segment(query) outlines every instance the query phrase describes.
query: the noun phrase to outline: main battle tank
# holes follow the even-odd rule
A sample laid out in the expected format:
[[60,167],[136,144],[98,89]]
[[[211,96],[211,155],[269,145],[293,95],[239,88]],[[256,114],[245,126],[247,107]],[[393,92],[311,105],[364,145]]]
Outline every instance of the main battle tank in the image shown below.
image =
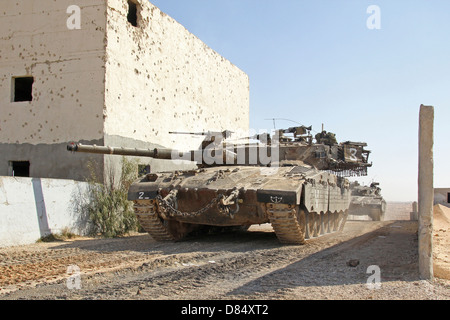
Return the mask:
[[200,149],[187,152],[165,149],[139,149],[92,146],[72,143],[67,146],[68,151],[148,157],[171,160],[181,159],[195,161],[199,167],[195,170],[177,171],[146,174],[129,188],[128,199],[134,202],[134,208],[140,224],[156,241],[175,241],[183,239],[192,231],[208,227],[234,227],[247,228],[252,225],[270,223],[281,243],[303,244],[307,239],[342,230],[347,219],[350,202],[350,185],[345,176],[359,176],[367,174],[369,151],[364,149],[365,143],[347,141],[340,144],[336,143],[334,135],[323,132],[315,136],[315,141],[310,133],[311,127],[300,126],[276,131],[274,135],[264,134],[247,137],[246,143],[226,143],[231,132],[213,133],[196,133],[206,136]]
[[379,187],[379,183],[375,182],[371,183],[370,186],[365,186],[361,185],[356,181],[350,185],[351,191],[351,201],[349,209],[349,214],[359,216],[368,216],[374,221],[383,221],[384,219],[386,208],[386,202],[381,194],[381,188]]

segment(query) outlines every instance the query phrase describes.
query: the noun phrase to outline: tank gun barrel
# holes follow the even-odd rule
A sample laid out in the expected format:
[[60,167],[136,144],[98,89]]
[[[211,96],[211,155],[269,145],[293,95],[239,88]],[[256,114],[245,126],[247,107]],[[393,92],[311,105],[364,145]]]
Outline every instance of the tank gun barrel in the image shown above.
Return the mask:
[[92,145],[87,145],[71,143],[67,146],[67,150],[73,152],[89,153],[96,154],[113,155],[132,156],[149,157],[159,159],[165,159],[169,160],[178,152],[180,157],[187,156],[193,161],[194,157],[194,152],[187,152],[187,153],[175,151],[176,150],[162,148],[148,149],[127,148],[119,147],[102,146]]
[[200,166],[209,165],[221,158],[224,163],[229,162],[235,162],[238,156],[233,152],[229,150],[223,149],[221,154],[216,156],[210,155],[202,149],[188,151],[184,152],[172,149],[157,148],[153,149],[146,149],[130,148],[92,145],[84,145],[80,143],[71,143],[67,146],[67,150],[71,152],[75,152],[96,154],[129,156],[146,157],[167,160],[179,160],[196,162]]

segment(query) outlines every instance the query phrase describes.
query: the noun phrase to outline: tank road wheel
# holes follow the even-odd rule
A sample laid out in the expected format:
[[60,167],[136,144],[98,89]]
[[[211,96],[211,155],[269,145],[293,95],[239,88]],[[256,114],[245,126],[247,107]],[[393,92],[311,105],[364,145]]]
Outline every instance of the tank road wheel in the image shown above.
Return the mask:
[[328,233],[332,233],[333,231],[333,214],[332,212],[328,212],[327,214],[328,218]]
[[316,234],[317,226],[316,228],[318,218],[317,214],[314,212],[308,212],[306,216],[307,217],[306,224],[306,235],[308,239],[310,239],[317,236]]
[[345,224],[347,220],[348,215],[348,211],[346,210],[345,212],[341,212],[339,213],[338,224],[338,231],[343,231]]
[[334,212],[328,212],[328,233],[331,233],[335,231],[334,229],[335,225]]
[[150,200],[138,200],[134,201],[134,210],[138,220],[143,229],[154,239],[157,241],[177,241],[182,239],[190,232],[194,230],[194,226],[189,224],[183,223],[176,221],[162,219],[158,214],[158,208],[154,199]]
[[324,231],[323,229],[324,234],[327,234],[331,232],[330,226],[330,222],[331,212],[328,212],[324,214]]
[[339,216],[340,218],[339,212],[335,212],[333,213],[334,219],[334,224],[333,231],[335,232],[339,230]]
[[327,213],[323,213],[322,211],[319,216],[320,222],[319,235],[325,235],[327,232],[326,226],[327,218]]
[[313,237],[319,237],[321,234],[321,230],[322,222],[321,215],[320,213],[312,212],[311,211],[310,216],[311,220],[309,234],[311,235],[311,239]]
[[321,233],[321,227],[322,223],[321,214],[319,213],[315,213],[315,219],[314,232],[313,236],[316,237],[320,237]]
[[306,215],[306,239],[309,239],[336,232],[342,230],[345,224],[347,217],[347,213],[330,212],[322,213],[308,212]]
[[270,203],[266,205],[266,210],[272,226],[280,242],[288,244],[305,244],[306,220],[305,212],[294,205],[282,204],[274,204]]

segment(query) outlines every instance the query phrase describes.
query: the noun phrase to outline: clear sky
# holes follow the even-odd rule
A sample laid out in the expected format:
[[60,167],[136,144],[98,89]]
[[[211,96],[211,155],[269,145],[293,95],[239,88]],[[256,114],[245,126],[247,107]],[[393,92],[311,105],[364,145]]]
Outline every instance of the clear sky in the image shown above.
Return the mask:
[[[418,143],[418,122],[420,104],[433,105],[435,109],[434,180],[435,187],[450,187],[450,47],[450,0],[277,0],[153,0],[151,2],[179,22],[209,46],[250,76],[250,127],[256,130],[273,128],[273,122],[267,118],[285,118],[310,126],[319,133],[323,122],[326,130],[336,133],[338,141],[367,141],[373,163],[367,178],[358,179],[365,184],[377,180],[387,201],[417,201]],[[380,9],[379,20],[373,20],[375,12],[367,10],[373,4]],[[276,126],[282,128],[296,125],[292,122],[278,120]],[[368,29],[367,20],[371,26],[380,21],[380,29]]]

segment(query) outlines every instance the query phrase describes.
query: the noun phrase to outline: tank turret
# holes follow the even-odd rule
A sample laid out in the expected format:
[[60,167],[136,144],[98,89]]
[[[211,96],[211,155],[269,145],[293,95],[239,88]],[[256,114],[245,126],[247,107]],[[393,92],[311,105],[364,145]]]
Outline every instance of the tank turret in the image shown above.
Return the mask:
[[[259,140],[259,143],[233,144],[226,141],[231,135],[231,131],[198,133],[180,132],[169,132],[173,134],[180,134],[201,135],[205,136],[200,149],[185,152],[171,149],[158,148],[152,149],[144,149],[116,147],[76,144],[72,143],[67,146],[67,151],[115,155],[149,157],[158,159],[173,160],[186,160],[196,162],[199,167],[229,166],[241,165],[246,166],[290,166],[307,164],[321,170],[329,170],[341,176],[362,176],[367,174],[367,170],[372,164],[368,162],[370,151],[364,149],[368,144],[357,142],[330,143],[330,140],[321,138],[314,143],[310,133],[311,127],[301,126],[278,130],[271,138],[269,134],[259,134],[238,140],[247,139]],[[329,136],[328,132],[321,136]],[[292,133],[292,137],[285,136]]]

